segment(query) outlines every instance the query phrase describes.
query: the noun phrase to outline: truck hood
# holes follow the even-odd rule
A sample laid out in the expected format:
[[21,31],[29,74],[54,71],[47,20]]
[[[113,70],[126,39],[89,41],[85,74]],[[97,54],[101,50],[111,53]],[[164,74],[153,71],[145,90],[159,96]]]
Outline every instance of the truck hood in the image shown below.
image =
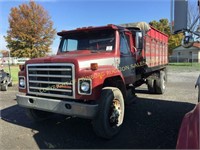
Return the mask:
[[[77,65],[78,65],[79,69],[87,68],[91,66],[89,65],[92,63],[98,63],[99,66],[106,65],[115,65],[116,58],[114,57],[114,53],[110,52],[92,52],[88,50],[80,50],[82,51],[77,51],[62,53],[61,55],[61,53],[57,55],[48,57],[38,58],[32,59],[27,61],[26,64],[30,64],[47,63],[71,63]],[[117,61],[119,61],[118,59]]]

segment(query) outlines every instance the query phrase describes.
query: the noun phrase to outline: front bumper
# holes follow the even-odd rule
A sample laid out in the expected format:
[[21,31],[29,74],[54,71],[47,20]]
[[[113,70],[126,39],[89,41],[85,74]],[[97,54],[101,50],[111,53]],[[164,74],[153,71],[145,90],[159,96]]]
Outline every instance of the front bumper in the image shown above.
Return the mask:
[[72,116],[76,116],[82,118],[87,118],[91,119],[95,117],[96,114],[98,109],[98,105],[96,104],[87,104],[75,102],[71,102],[54,99],[43,98],[39,97],[29,96],[21,95],[17,95],[17,101],[18,105],[24,107],[29,108],[46,111],[55,113],[67,115]]

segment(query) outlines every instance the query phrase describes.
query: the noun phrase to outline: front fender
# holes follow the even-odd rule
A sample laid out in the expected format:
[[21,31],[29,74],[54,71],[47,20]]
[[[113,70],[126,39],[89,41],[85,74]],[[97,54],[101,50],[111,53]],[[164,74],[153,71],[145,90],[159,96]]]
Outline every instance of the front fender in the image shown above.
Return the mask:
[[108,78],[116,77],[116,76],[120,77],[123,81],[124,83],[124,79],[122,74],[120,70],[119,70],[113,66],[102,66],[95,70],[96,71],[88,70],[80,70],[76,79],[76,87],[78,87],[78,81],[79,79],[83,79],[85,80],[90,79],[92,82],[92,94],[90,95],[82,95],[78,94],[78,90],[76,90],[76,99],[83,99],[92,100],[96,100],[100,97],[101,91],[101,90],[103,87],[104,81]]

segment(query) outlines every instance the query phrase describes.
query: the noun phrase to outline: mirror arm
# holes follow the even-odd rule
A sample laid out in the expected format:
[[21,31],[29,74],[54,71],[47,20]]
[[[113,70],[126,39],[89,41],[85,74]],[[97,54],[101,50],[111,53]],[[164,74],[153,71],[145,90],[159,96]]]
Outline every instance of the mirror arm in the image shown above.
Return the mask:
[[195,35],[199,36],[200,38],[200,33],[198,32],[188,31],[194,34]]
[[174,31],[173,35],[185,32],[188,31],[186,29],[182,29],[180,30]]
[[183,29],[181,30],[175,31],[174,34],[183,33],[185,34],[185,32],[191,33],[195,35],[200,36],[200,33],[199,32],[195,32],[188,29]]

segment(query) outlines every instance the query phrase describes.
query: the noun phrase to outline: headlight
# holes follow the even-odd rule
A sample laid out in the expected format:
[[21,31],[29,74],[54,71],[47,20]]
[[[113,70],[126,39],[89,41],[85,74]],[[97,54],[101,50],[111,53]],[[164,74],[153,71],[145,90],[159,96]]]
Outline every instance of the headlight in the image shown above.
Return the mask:
[[25,88],[25,78],[23,77],[19,77],[19,87],[21,88]]
[[81,91],[86,92],[88,92],[90,88],[90,84],[87,82],[82,82],[80,87],[81,89]]
[[79,86],[79,94],[88,95],[92,94],[91,93],[91,80],[79,80],[79,84],[78,82]]

